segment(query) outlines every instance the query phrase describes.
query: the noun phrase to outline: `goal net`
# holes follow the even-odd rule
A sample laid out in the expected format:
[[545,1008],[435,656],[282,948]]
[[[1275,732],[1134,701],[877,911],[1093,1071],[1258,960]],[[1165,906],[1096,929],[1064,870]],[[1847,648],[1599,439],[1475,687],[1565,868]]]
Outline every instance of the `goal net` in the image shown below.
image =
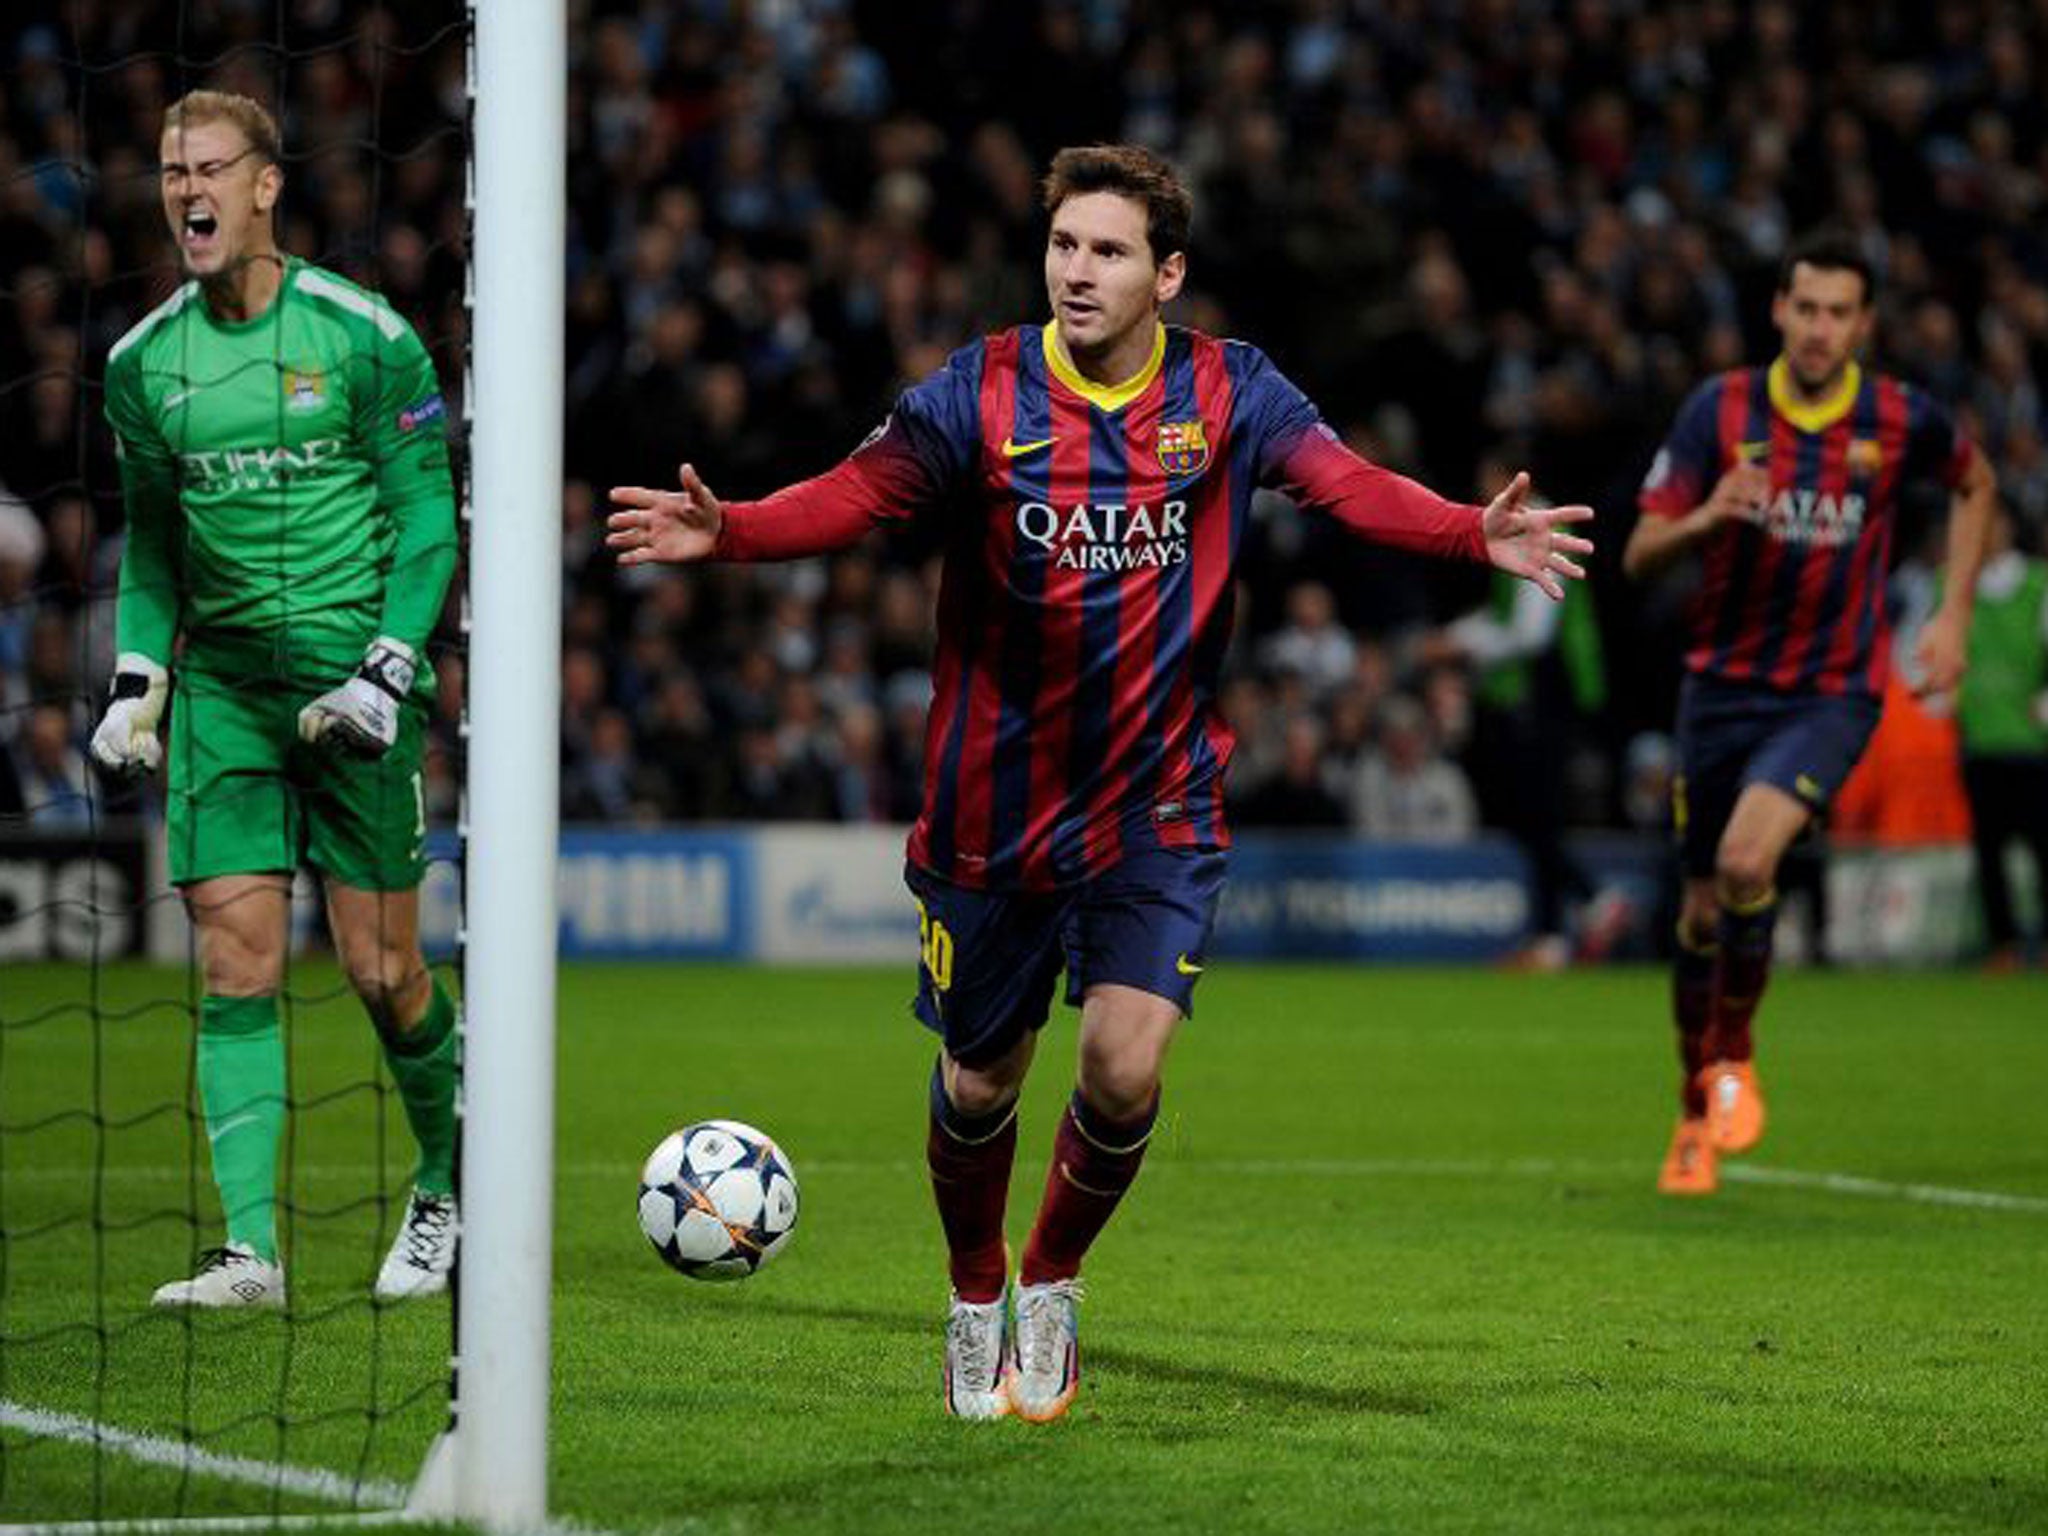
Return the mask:
[[[451,1296],[391,1301],[374,1290],[405,1216],[419,1156],[404,1085],[334,949],[320,880],[302,867],[288,909],[288,955],[275,1003],[284,1063],[273,1229],[289,1296],[284,1307],[154,1307],[157,1287],[195,1275],[227,1229],[213,1148],[261,1097],[211,1107],[198,1045],[209,990],[196,935],[172,881],[223,839],[268,837],[330,868],[306,801],[331,793],[302,745],[278,746],[289,794],[232,800],[225,819],[174,815],[165,774],[123,783],[92,768],[88,748],[117,661],[116,584],[131,531],[106,403],[109,355],[180,290],[159,145],[166,107],[194,88],[234,92],[263,104],[281,130],[277,246],[375,332],[401,321],[426,349],[442,401],[397,430],[446,442],[458,499],[467,482],[470,20],[462,0],[104,0],[12,8],[0,28],[0,616],[0,1529],[285,1519],[396,1510],[450,1411]],[[390,357],[304,360],[279,330],[273,419],[211,461],[179,460],[181,488],[238,477],[248,518],[232,547],[258,565],[305,535],[292,485],[319,468],[322,419],[344,440],[397,398],[376,388]],[[422,743],[406,794],[425,841],[421,936],[443,993],[457,998],[466,653],[459,571],[420,651],[438,686],[416,722]],[[233,731],[175,692],[166,722],[191,783],[204,780]],[[182,401],[174,379],[147,404],[199,418],[217,388],[226,414],[240,389],[196,363]],[[277,692],[292,668],[255,661],[225,684],[225,710]],[[183,528],[174,549],[188,650],[196,604],[190,571],[212,557]],[[280,655],[321,639],[287,604],[271,631]],[[318,550],[291,555],[317,573]]]

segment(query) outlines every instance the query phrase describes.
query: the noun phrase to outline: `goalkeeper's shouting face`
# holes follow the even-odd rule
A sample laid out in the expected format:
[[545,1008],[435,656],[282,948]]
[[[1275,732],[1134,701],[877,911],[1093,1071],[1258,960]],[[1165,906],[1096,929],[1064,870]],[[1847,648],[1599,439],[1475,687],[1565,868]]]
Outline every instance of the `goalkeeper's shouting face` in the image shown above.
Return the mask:
[[274,159],[228,117],[201,117],[189,112],[165,127],[161,144],[161,192],[166,218],[186,273],[203,281],[231,276],[253,259],[276,256],[272,217],[282,186],[282,173]]

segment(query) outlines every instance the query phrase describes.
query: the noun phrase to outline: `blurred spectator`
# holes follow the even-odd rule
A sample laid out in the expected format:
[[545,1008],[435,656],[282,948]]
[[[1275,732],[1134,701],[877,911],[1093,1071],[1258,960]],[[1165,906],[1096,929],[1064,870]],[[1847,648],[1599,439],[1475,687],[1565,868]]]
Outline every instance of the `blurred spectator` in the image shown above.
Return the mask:
[[[1529,859],[1533,894],[1532,933],[1524,959],[1544,968],[1562,963],[1593,931],[1579,920],[1594,908],[1597,893],[1590,877],[1564,844],[1563,828],[1572,817],[1567,775],[1576,750],[1572,722],[1594,719],[1605,705],[1605,673],[1591,596],[1580,583],[1569,586],[1562,602],[1551,601],[1538,587],[1495,574],[1487,603],[1419,642],[1424,664],[1458,663],[1471,669],[1474,707],[1471,741],[1464,755],[1488,825],[1502,828],[1519,843]],[[1614,921],[1611,900],[1598,908],[1603,921]]]
[[1624,754],[1622,805],[1625,825],[1638,830],[1667,835],[1670,829],[1677,749],[1669,736],[1659,732],[1646,731],[1632,737]]
[[1232,799],[1232,813],[1242,825],[1281,828],[1338,827],[1345,823],[1345,808],[1328,785],[1323,759],[1324,729],[1316,716],[1303,710],[1286,718],[1283,752],[1276,774],[1248,794]]
[[30,709],[25,728],[15,750],[14,772],[28,824],[40,830],[83,831],[93,826],[92,782],[83,750],[73,735],[67,710],[56,704],[40,704]]
[[1462,771],[1438,751],[1427,713],[1418,702],[1402,694],[1386,699],[1380,710],[1379,748],[1363,755],[1350,782],[1350,824],[1361,836],[1388,842],[1447,844],[1465,841],[1477,833],[1478,819],[1474,794]]
[[922,785],[922,749],[932,691],[932,678],[928,672],[908,670],[896,673],[884,688],[884,700],[886,740],[885,751],[890,789],[890,821],[901,823],[913,822],[919,808]]
[[2025,957],[2005,863],[2008,846],[2017,840],[2032,853],[2037,899],[2048,904],[2048,562],[2016,548],[2011,514],[2001,509],[1994,522],[1988,559],[1980,575],[1969,643],[1969,665],[1955,703],[1962,746],[1962,773],[1971,814],[1975,875],[1991,965],[2000,969],[2014,968]]
[[[41,564],[47,539],[42,526],[27,504],[11,496],[0,486],[0,710],[8,697],[19,699],[27,693],[30,638],[37,610],[31,598],[31,583]],[[0,712],[0,747],[13,734],[6,716]]]
[[1335,599],[1329,588],[1319,581],[1302,581],[1289,590],[1286,599],[1286,624],[1266,641],[1259,652],[1262,665],[1268,673],[1298,677],[1318,699],[1327,695],[1348,679],[1354,664],[1355,644],[1350,634],[1338,624]]
[[564,772],[561,791],[563,818],[574,821],[634,821],[640,803],[634,793],[639,772],[633,748],[632,734],[624,713],[607,707],[594,715],[585,747],[575,755]]
[[830,771],[832,783],[832,813],[837,820],[849,822],[885,822],[892,819],[895,801],[890,782],[882,714],[873,704],[853,701],[837,712]]
[[684,668],[663,679],[639,717],[639,755],[648,779],[648,795],[663,817],[675,818],[701,814],[710,800],[719,754],[718,736],[694,674]]

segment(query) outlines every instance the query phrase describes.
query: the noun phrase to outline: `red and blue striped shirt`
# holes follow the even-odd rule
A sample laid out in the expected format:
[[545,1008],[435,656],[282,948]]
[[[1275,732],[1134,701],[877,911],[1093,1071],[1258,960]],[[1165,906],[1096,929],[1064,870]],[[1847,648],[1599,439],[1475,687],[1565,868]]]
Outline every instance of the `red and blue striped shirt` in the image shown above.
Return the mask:
[[1421,551],[1485,560],[1478,509],[1455,504],[1345,449],[1305,397],[1254,347],[1162,325],[1147,367],[1115,389],[1086,382],[1054,347],[1050,328],[1017,327],[966,346],[901,398],[884,426],[836,469],[756,503],[728,504],[718,557],[785,559],[841,547],[875,526],[922,516],[940,519],[944,544],[933,701],[926,732],[922,813],[909,842],[910,861],[941,878],[980,889],[1050,889],[1094,876],[1137,849],[1227,847],[1222,781],[1235,743],[1215,701],[1233,610],[1233,573],[1256,487],[1273,487],[1331,513],[1366,537]]
[[1762,463],[1770,473],[1770,499],[1758,517],[1724,523],[1702,545],[1703,580],[1691,599],[1685,665],[1690,672],[1796,692],[1883,696],[1892,638],[1884,593],[1902,486],[1929,478],[1954,491],[1972,457],[1969,443],[1945,410],[1921,390],[1851,364],[1834,395],[1810,407],[1793,399],[1782,358],[1769,367],[1732,370],[1703,383],[1685,402],[1638,495],[1643,515],[1677,518],[1703,503],[1723,474],[1742,462]]

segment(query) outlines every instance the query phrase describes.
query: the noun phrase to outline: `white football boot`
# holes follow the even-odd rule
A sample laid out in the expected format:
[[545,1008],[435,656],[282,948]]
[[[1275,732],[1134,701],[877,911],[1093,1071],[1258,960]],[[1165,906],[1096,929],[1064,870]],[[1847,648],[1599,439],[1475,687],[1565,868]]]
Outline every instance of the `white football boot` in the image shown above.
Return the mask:
[[1018,1287],[1016,1295],[1017,1366],[1010,1382],[1010,1397],[1017,1413],[1030,1422],[1049,1422],[1064,1414],[1076,1394],[1079,1378],[1077,1305],[1082,1293],[1078,1277]]
[[946,1408],[953,1416],[973,1420],[998,1419],[1011,1409],[1006,1387],[1009,1365],[1009,1335],[1006,1300],[1001,1297],[986,1303],[967,1303],[952,1295],[946,1333],[944,1381]]
[[224,1246],[203,1251],[198,1271],[189,1279],[170,1282],[159,1287],[152,1296],[152,1306],[159,1308],[197,1308],[284,1307],[286,1298],[284,1271],[278,1264],[261,1259],[250,1246],[230,1242]]
[[400,1300],[437,1294],[445,1290],[457,1251],[459,1228],[457,1203],[454,1195],[436,1196],[414,1188],[397,1235],[377,1277],[374,1290],[379,1299]]

